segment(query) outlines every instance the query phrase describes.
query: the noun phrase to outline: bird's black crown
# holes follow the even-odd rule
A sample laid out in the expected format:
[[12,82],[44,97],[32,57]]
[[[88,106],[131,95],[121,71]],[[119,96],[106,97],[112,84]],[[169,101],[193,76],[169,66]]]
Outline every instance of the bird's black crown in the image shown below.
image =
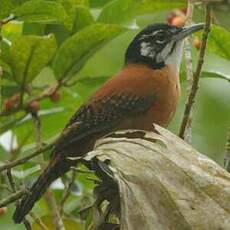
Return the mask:
[[204,23],[196,24],[186,27],[179,27],[163,23],[159,24],[161,23],[148,26],[139,33],[137,35],[130,44],[126,52],[125,59],[125,64],[132,63],[145,64],[155,69],[161,68],[166,64],[172,64],[179,68],[181,58],[182,44],[182,40],[186,37],[195,32],[204,28]]
[[157,60],[157,56],[171,40],[172,37],[179,33],[182,29],[182,28],[167,24],[155,24],[148,26],[141,31],[136,36],[130,44],[126,52],[125,58],[125,62],[126,64],[130,63],[145,64],[155,69],[162,68],[165,64],[163,60],[159,61]]

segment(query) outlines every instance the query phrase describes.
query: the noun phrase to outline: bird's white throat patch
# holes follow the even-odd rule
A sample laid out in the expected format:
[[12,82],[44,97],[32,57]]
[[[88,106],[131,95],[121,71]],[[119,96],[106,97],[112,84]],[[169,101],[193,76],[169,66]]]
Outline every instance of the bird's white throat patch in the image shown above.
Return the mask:
[[168,54],[164,59],[165,59],[165,63],[166,65],[170,65],[174,66],[177,72],[178,73],[179,73],[182,57],[184,41],[182,40],[178,41],[177,41],[175,46],[173,50],[173,52],[169,53]]
[[177,72],[179,72],[182,56],[183,42],[184,41],[177,41],[175,45],[173,41],[169,43],[158,53],[157,54],[150,42],[142,42],[140,45],[140,54],[145,57],[148,57],[152,59],[158,63],[164,62],[167,65],[173,65]]

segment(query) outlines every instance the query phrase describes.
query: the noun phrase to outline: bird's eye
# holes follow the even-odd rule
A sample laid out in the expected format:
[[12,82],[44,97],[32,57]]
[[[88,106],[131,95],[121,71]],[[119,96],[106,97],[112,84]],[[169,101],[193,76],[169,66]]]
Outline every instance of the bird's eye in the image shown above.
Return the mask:
[[156,34],[155,39],[156,37],[156,42],[159,44],[165,43],[167,38],[166,34],[164,32],[160,32]]

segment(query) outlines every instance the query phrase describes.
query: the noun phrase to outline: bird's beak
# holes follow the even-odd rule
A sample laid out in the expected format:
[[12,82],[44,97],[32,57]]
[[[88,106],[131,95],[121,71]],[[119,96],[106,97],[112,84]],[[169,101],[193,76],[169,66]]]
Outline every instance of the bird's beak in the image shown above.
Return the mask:
[[189,26],[183,27],[182,30],[180,30],[174,37],[173,35],[173,40],[176,41],[181,40],[195,32],[200,30],[204,28],[204,23],[198,23],[200,24],[196,24]]

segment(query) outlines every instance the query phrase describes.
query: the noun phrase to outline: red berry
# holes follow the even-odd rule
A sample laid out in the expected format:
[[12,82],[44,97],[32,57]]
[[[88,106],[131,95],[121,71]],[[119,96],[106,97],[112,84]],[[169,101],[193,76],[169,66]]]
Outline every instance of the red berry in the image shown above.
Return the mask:
[[50,97],[51,101],[56,102],[58,102],[60,100],[61,96],[59,92],[57,91],[54,92],[54,93],[50,95]]
[[187,10],[187,8],[181,8],[180,11],[184,13],[186,16]]
[[16,94],[15,94],[9,98],[4,102],[4,108],[7,112],[8,111],[12,109],[18,105],[20,101],[20,94],[18,93]]
[[[184,25],[185,23],[186,18],[185,14],[187,9],[176,9],[172,11],[168,14],[167,18],[167,22],[170,24],[175,25],[180,27]],[[177,18],[179,17],[180,19]]]
[[201,42],[199,38],[194,38],[193,43],[193,45],[198,51],[201,47]]
[[179,27],[183,27],[185,23],[186,19],[186,17],[184,16],[176,16],[176,17],[172,19],[172,23],[171,24]]
[[0,217],[4,215],[7,211],[7,207],[1,207],[0,210]]
[[169,13],[167,17],[167,20],[168,24],[172,24],[172,20],[176,17],[176,15],[173,11]]
[[13,102],[9,99],[7,99],[4,103],[4,108],[6,111],[10,111],[13,107]]
[[31,102],[30,102],[27,108],[29,112],[35,113],[39,111],[40,107],[40,105],[39,101],[33,101]]
[[17,93],[13,95],[10,99],[13,103],[14,101],[14,104],[18,104],[20,100],[20,93]]

